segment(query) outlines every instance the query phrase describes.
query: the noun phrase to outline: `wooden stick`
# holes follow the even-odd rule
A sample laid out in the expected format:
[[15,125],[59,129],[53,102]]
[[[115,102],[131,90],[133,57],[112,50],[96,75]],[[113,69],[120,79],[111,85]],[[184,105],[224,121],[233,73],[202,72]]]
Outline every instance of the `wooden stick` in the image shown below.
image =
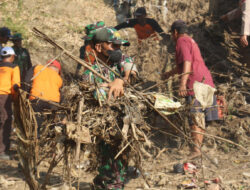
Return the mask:
[[169,81],[170,80],[172,80],[179,77],[183,75],[190,74],[193,72],[187,72],[185,73],[179,74],[169,78],[163,81],[151,86],[152,87],[149,87],[141,91],[142,92],[144,92],[156,87],[165,83]]
[[56,47],[64,52],[64,54],[65,54],[69,57],[76,61],[78,63],[82,65],[88,69],[92,72],[93,72],[93,74],[101,78],[105,81],[109,83],[110,82],[111,82],[110,80],[104,77],[92,68],[88,63],[73,55],[68,51],[61,46],[59,45],[46,35],[40,31],[36,28],[34,26],[33,31],[37,36],[38,36],[46,41],[55,47]]
[[117,154],[114,159],[116,160],[120,155],[131,143],[130,141],[129,143],[125,144],[127,145],[123,147]]
[[[84,103],[84,98],[82,97],[79,103],[78,109],[77,120],[77,134],[79,135],[81,125],[82,115],[82,111]],[[75,160],[78,161],[79,161],[80,157],[80,147],[81,143],[78,137],[77,140],[76,145],[76,149]]]
[[213,138],[215,138],[222,141],[227,142],[234,145],[239,147],[243,150],[247,152],[249,152],[246,148],[238,144],[224,138],[209,134],[196,131],[191,131],[198,134],[200,134]]
[[136,132],[136,128],[135,124],[131,123],[131,126],[134,138],[138,141],[138,137]]
[[157,159],[158,159],[162,153],[166,151],[168,149],[164,148],[157,154],[158,155],[154,158]]
[[49,66],[53,63],[52,62],[56,60],[56,59],[64,54],[64,51],[62,52],[54,58],[41,69],[36,75],[31,78],[31,82],[32,81],[38,76],[39,76],[39,74],[43,71]]

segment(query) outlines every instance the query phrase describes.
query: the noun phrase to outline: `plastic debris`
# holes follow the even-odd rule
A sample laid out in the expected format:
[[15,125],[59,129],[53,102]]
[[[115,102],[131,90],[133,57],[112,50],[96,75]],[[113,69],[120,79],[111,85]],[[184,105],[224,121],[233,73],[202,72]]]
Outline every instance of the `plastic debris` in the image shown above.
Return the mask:
[[198,186],[196,185],[194,180],[186,180],[182,182],[181,185],[183,187],[186,189],[195,188]]
[[188,173],[192,173],[190,174],[195,173],[197,172],[197,168],[194,164],[190,163],[184,163],[183,166],[185,173],[187,172]]
[[217,184],[221,182],[221,179],[219,178],[214,178],[216,179],[209,180],[205,180],[204,183],[206,184],[210,184],[214,183]]
[[155,99],[155,103],[154,107],[158,109],[160,109],[163,114],[168,115],[174,114],[177,110],[177,109],[181,107],[181,103],[180,102],[176,102],[169,98],[163,95],[159,94],[154,94]]

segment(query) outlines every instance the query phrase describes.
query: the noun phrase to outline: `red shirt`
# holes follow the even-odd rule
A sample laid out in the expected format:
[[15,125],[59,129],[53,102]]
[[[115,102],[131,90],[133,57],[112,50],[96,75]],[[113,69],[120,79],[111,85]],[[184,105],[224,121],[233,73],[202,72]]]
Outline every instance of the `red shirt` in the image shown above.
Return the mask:
[[143,40],[148,38],[152,36],[156,36],[156,35],[155,31],[151,25],[147,24],[146,24],[143,26],[139,24],[136,24],[134,27],[135,29],[139,40]]
[[[184,61],[190,61],[191,63],[191,70],[192,74],[190,74],[187,83],[187,88],[189,89],[193,89],[193,85],[195,81],[202,82],[211,86],[212,87],[214,87],[214,85],[212,77],[210,72],[206,66],[200,52],[200,50],[197,44],[191,37],[187,36],[183,36],[178,38],[176,46],[176,61],[178,72],[179,74],[183,73],[183,65]],[[194,91],[189,91],[189,95],[194,95]],[[204,77],[204,82],[203,80]]]

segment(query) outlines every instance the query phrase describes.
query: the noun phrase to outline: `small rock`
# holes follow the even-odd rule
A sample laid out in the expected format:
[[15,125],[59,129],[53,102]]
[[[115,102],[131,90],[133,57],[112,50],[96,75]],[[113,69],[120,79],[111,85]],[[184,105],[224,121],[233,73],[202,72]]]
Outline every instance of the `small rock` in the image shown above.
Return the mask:
[[242,175],[246,177],[250,177],[250,172],[243,172]]
[[218,165],[218,163],[219,163],[217,158],[213,158],[214,163]]
[[157,185],[162,186],[163,186],[167,183],[167,179],[163,177],[161,180],[160,178],[160,180],[157,184]]
[[145,189],[149,189],[149,186],[145,183],[143,184],[144,188]]
[[212,185],[208,185],[206,189],[207,190],[220,190],[220,186],[217,184],[210,184]]

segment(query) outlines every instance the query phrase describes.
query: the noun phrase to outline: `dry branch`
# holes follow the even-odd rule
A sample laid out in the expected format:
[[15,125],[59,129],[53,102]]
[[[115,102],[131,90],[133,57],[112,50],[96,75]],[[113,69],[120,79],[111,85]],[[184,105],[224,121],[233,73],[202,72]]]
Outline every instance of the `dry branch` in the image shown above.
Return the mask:
[[236,143],[234,143],[234,142],[224,138],[209,134],[196,131],[192,131],[192,132],[204,135],[208,137],[213,138],[226,142],[234,145],[240,148],[246,152],[249,153],[249,150],[248,150],[244,147],[243,146]]
[[[82,113],[84,102],[84,98],[82,98],[79,103],[78,109],[77,120],[77,134],[79,134],[80,130],[82,117]],[[79,163],[80,155],[80,146],[81,144],[79,139],[78,137],[76,144],[76,152],[75,157],[76,161],[78,161]]]

